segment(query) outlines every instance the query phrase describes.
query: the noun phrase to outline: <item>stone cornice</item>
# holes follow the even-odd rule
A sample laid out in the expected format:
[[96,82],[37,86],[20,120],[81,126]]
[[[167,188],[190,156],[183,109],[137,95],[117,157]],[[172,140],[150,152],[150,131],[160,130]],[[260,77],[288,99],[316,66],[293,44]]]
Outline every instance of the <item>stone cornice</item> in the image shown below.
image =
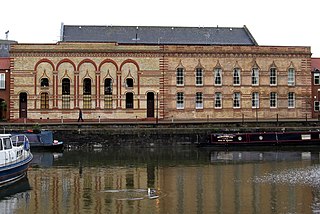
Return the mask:
[[33,52],[29,52],[21,53],[17,53],[11,54],[11,57],[64,57],[62,58],[69,57],[82,57],[86,58],[91,57],[133,57],[137,58],[146,57],[168,57],[191,58],[244,58],[267,57],[273,57],[277,58],[286,57],[305,57],[310,58],[312,54],[300,53],[290,53],[292,54],[286,53],[228,53],[199,53],[193,52],[185,53],[187,52],[181,53],[178,52],[174,53],[133,53],[133,52],[103,53],[60,53],[36,52],[38,53]]
[[72,48],[48,45],[47,46],[43,45],[39,47],[32,45],[23,45],[20,49],[19,45],[14,46],[10,52],[12,57],[17,57],[21,56],[30,57],[124,57],[128,56],[133,57],[200,57],[202,58],[207,57],[252,57],[267,57],[271,56],[276,57],[302,57],[311,57],[311,52],[310,47],[266,46],[151,46],[125,46],[121,47],[111,46],[100,47],[102,46],[89,45],[86,47],[81,47],[86,45],[84,44],[77,46],[73,46]]

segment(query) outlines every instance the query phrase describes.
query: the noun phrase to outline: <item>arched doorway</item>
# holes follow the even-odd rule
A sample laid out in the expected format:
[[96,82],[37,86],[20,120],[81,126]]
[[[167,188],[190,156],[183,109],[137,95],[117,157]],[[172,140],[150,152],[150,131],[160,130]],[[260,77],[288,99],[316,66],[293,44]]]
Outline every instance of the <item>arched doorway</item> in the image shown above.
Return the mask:
[[152,92],[148,92],[147,95],[147,117],[150,118],[150,117],[154,118],[154,93]]
[[21,94],[20,92],[19,99],[19,118],[27,118],[27,93],[23,92]]
[[0,98],[0,119],[1,121],[6,120],[7,106],[7,105],[6,101]]
[[128,92],[127,94],[126,92],[126,109],[133,109],[134,108],[133,103],[133,93],[132,92]]

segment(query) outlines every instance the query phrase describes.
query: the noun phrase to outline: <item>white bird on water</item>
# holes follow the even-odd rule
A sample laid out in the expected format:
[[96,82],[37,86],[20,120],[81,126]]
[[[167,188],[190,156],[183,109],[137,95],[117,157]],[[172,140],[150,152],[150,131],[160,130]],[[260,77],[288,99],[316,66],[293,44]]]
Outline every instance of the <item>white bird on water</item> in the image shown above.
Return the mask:
[[150,199],[154,199],[159,197],[160,196],[156,195],[156,190],[155,190],[148,188],[148,196]]

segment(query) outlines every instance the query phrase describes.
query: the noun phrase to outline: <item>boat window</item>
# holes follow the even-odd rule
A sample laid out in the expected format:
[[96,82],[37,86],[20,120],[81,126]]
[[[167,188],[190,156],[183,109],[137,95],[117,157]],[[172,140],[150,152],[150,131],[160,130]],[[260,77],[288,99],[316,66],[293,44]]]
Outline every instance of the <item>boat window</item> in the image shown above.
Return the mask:
[[11,142],[9,138],[5,138],[3,139],[4,147],[5,150],[13,148],[12,147],[12,146]]
[[3,150],[2,142],[2,138],[0,141],[0,151]]

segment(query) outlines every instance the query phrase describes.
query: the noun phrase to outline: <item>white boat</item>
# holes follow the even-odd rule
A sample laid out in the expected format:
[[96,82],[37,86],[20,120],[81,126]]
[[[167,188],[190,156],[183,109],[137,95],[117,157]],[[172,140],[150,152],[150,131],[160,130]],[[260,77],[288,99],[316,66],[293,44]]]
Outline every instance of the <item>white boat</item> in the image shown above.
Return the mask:
[[30,151],[30,147],[28,139],[25,135],[15,135],[13,136],[9,134],[0,134],[0,187],[6,186],[15,182],[25,177],[27,173],[28,168],[33,157],[32,153]]

